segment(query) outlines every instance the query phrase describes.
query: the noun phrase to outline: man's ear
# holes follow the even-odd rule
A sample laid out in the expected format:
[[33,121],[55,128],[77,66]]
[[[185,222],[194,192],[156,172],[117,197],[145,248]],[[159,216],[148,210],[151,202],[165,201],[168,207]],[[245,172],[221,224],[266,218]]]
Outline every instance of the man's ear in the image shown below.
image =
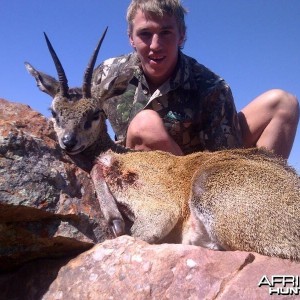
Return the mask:
[[132,36],[132,34],[130,33],[128,34],[130,43],[133,48],[135,48],[135,46]]
[[178,46],[181,47],[183,46],[186,38],[186,33],[180,33],[180,37],[179,41]]

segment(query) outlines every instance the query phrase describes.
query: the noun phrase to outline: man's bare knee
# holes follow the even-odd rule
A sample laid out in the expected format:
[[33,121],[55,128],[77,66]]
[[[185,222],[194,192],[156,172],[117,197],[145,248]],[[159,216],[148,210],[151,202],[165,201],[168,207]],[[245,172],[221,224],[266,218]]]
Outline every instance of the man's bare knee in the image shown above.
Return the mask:
[[155,127],[159,127],[163,126],[163,123],[158,113],[152,110],[143,110],[137,114],[131,122],[128,129],[128,134],[130,134],[134,136],[138,136],[142,134],[144,132],[155,129]]
[[269,101],[269,105],[274,109],[276,108],[279,110],[285,111],[291,117],[299,118],[299,103],[297,97],[283,90],[279,89],[274,89],[265,93],[266,97]]
[[160,150],[164,151],[169,152],[176,155],[182,155],[182,152],[180,148],[171,137],[168,133],[161,118],[158,113],[152,110],[143,110],[135,116],[135,118],[131,122],[127,131],[126,146],[133,149],[140,150]]

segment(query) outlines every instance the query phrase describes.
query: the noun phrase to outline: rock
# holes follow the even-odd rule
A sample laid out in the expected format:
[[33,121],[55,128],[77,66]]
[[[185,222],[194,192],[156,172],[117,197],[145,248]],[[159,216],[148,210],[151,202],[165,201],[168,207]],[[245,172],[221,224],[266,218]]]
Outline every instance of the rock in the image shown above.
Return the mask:
[[287,274],[299,274],[300,264],[276,258],[265,257],[255,253],[239,252],[227,252],[213,251],[194,246],[169,244],[155,245],[150,245],[142,241],[127,236],[123,236],[113,240],[103,242],[73,259],[59,271],[57,277],[50,286],[48,291],[42,298],[46,300],[59,299],[126,299],[266,299],[268,295],[268,288],[264,286],[258,287],[262,275]]
[[[18,271],[8,273],[0,276],[0,289],[5,300],[22,299],[64,300],[101,299],[196,299],[269,299],[269,290],[267,286],[257,287],[263,275],[269,276],[280,274],[299,274],[300,264],[286,260],[262,256],[255,253],[214,251],[194,246],[169,244],[155,245],[150,245],[140,240],[127,236],[123,236],[113,240],[108,240],[77,256],[72,259],[39,259],[22,266]],[[298,299],[297,295],[285,297],[281,295],[280,299]]]
[[103,241],[108,235],[108,230],[102,216],[88,171],[90,167],[91,162],[80,160],[85,170],[75,165],[73,160],[61,151],[56,141],[56,137],[51,124],[45,117],[25,105],[13,103],[0,99],[0,237],[0,270],[10,269],[34,258],[60,256],[68,254],[79,253],[92,247],[95,243]]

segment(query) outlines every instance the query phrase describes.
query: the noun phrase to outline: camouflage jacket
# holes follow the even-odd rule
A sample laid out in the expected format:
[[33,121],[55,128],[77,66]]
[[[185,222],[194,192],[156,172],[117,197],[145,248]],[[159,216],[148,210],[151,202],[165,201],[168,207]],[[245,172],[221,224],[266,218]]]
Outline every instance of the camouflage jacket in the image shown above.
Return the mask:
[[116,94],[104,102],[104,110],[116,135],[116,140],[122,143],[126,140],[126,134],[129,123],[137,113],[146,108],[155,110],[161,117],[168,132],[177,143],[185,154],[206,150],[212,151],[227,148],[234,148],[242,145],[239,125],[235,106],[230,88],[224,80],[196,61],[180,52],[177,66],[173,76],[151,95],[136,53],[132,53],[105,61],[95,69],[93,77],[93,85],[98,85],[103,79],[126,74],[128,79],[123,87],[115,87]]

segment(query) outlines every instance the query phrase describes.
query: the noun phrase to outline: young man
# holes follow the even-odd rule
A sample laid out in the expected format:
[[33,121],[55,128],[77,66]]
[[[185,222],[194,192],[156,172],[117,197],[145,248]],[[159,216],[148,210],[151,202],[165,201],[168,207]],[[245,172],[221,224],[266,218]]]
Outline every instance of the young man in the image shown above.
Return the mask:
[[167,151],[176,155],[183,155],[198,151],[208,150],[212,151],[225,148],[246,147],[256,146],[268,148],[284,158],[288,157],[291,150],[299,118],[299,105],[297,99],[287,92],[280,90],[269,91],[257,98],[237,114],[230,88],[224,80],[196,61],[180,52],[185,42],[186,30],[184,18],[186,11],[182,6],[179,0],[132,0],[127,12],[128,30],[130,42],[135,51],[127,55],[107,60],[96,69],[94,75],[94,84],[99,84],[103,79],[126,74],[128,78],[128,84],[121,90],[116,86],[116,95],[106,101],[104,108],[111,124],[116,134],[116,140],[131,148],[139,150],[160,150]]

